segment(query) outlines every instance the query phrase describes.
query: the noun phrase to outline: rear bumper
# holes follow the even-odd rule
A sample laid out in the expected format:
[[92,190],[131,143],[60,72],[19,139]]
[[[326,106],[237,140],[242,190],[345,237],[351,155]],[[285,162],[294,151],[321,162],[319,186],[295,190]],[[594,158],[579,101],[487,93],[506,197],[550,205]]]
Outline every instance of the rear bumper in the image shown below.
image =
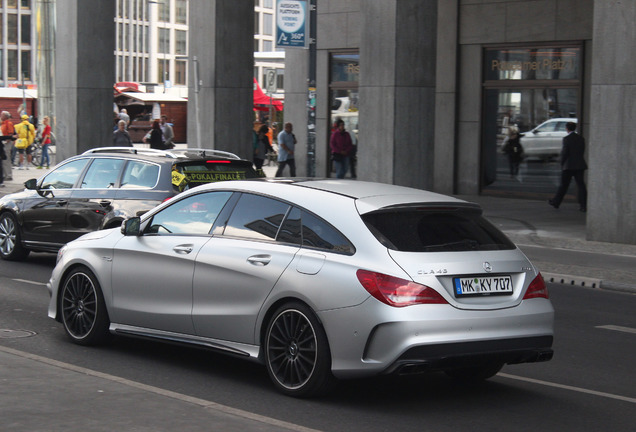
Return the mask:
[[384,373],[411,374],[435,370],[442,370],[466,367],[471,367],[495,363],[512,364],[547,361],[551,359],[553,355],[552,344],[553,336],[539,336],[535,337],[440,344],[419,346],[411,348],[402,354]]

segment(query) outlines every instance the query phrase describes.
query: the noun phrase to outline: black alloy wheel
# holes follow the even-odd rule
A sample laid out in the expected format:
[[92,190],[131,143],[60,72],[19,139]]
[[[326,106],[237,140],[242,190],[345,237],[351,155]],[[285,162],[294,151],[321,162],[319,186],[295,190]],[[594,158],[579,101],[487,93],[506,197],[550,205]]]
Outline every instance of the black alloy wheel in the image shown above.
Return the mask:
[[324,330],[311,310],[303,304],[297,303],[290,303],[278,309],[270,321],[265,338],[265,346],[266,364],[270,377],[279,390],[288,395],[298,397],[306,397],[322,395],[329,391],[336,381],[331,372],[331,357],[327,339]]
[[3,259],[13,261],[26,259],[30,252],[21,245],[21,234],[15,217],[11,212],[6,212],[0,215],[0,255]]
[[109,320],[102,293],[97,280],[93,273],[85,268],[76,268],[65,279],[62,287],[60,303],[63,324],[66,332],[72,341],[80,345],[94,345],[104,342],[109,336]]

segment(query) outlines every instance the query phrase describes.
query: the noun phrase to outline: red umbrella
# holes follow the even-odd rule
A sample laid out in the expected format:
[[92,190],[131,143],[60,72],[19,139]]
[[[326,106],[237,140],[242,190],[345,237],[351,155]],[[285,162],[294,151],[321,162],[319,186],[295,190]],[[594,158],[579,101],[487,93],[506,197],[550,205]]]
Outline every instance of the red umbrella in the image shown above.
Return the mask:
[[260,86],[254,77],[254,110],[265,111],[269,111],[270,101],[271,99],[271,104],[276,111],[283,111],[283,105],[281,101],[269,97],[265,95]]

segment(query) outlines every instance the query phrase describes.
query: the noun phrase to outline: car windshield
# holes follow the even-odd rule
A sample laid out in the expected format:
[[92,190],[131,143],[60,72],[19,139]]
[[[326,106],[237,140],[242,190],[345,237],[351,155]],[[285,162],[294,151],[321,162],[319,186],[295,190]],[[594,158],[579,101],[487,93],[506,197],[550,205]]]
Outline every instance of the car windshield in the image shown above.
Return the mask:
[[516,249],[514,245],[506,236],[483,217],[478,209],[409,207],[405,208],[382,210],[363,215],[363,219],[367,226],[380,242],[388,248],[394,250],[408,252],[446,252],[469,251],[502,250]]

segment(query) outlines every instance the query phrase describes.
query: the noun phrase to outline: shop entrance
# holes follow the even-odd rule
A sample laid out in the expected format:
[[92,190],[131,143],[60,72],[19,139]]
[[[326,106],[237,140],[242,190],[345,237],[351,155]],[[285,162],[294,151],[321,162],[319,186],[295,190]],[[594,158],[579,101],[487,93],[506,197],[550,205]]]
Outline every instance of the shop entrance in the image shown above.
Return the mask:
[[[566,134],[565,126],[567,122],[578,122],[580,117],[580,85],[579,72],[580,47],[554,48],[554,47],[541,48],[487,49],[485,57],[486,70],[484,88],[484,119],[482,129],[482,181],[481,188],[483,193],[515,193],[545,197],[554,194],[559,182],[561,169],[559,159],[563,138]],[[508,142],[515,133],[519,134],[521,147],[511,148]]]

